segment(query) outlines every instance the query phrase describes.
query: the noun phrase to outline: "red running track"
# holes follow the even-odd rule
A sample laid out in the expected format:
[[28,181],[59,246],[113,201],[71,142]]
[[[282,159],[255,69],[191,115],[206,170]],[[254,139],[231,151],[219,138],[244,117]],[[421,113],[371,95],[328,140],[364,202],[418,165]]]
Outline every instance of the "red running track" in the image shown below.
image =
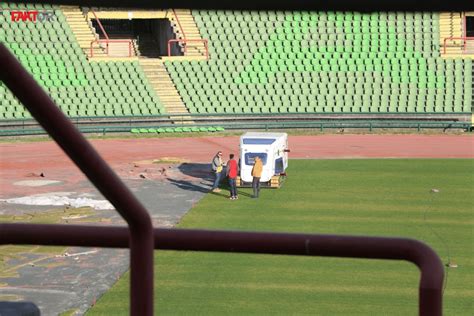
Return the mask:
[[[359,158],[474,158],[474,135],[317,135],[315,136],[289,136],[290,158],[328,159]],[[92,144],[119,175],[121,170],[131,163],[137,161],[173,157],[181,158],[193,162],[209,163],[212,157],[218,150],[222,150],[225,158],[231,152],[238,153],[239,136],[226,137],[158,138],[111,140],[91,140]],[[72,186],[85,178],[55,143],[50,142],[16,143],[0,143],[0,198],[21,194],[41,193],[43,189],[39,187],[23,187],[12,185],[17,181],[31,179],[27,175],[45,173],[47,179],[59,180]]]

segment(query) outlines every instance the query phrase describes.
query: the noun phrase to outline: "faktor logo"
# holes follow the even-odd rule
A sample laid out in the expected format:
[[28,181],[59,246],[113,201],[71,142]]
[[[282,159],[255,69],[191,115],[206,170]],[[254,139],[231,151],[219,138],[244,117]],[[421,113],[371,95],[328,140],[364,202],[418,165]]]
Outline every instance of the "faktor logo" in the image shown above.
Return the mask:
[[22,21],[25,22],[27,21],[34,22],[40,21],[38,22],[54,21],[56,17],[55,18],[54,12],[50,11],[12,11],[14,10],[10,11],[11,15],[11,21],[16,22]]

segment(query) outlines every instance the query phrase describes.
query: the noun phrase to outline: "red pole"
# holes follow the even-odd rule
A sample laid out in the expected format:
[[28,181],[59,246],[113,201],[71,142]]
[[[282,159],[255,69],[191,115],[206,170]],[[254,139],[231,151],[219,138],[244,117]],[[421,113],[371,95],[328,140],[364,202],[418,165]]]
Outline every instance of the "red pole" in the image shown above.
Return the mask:
[[186,40],[186,36],[182,27],[179,19],[176,13],[175,9],[172,9],[174,15],[178,24],[180,31],[182,34],[183,35],[183,39]]
[[463,30],[463,37],[467,37],[467,31],[466,26],[467,28],[466,14],[464,11],[462,14],[462,20],[463,26],[462,24]]
[[[439,257],[430,247],[423,243],[413,239],[397,238],[353,236],[305,234],[271,233],[177,229],[161,229],[155,228],[153,232],[155,249],[186,251],[195,251],[291,255],[394,260],[403,260],[411,262],[418,266],[421,272],[421,277],[419,283],[419,316],[442,316],[442,293],[444,273],[443,265]],[[129,233],[126,227],[102,227],[71,225],[13,224],[0,224],[0,244],[32,244],[124,248],[129,246]]]
[[106,32],[103,26],[100,21],[100,20],[97,16],[94,10],[91,9],[91,11],[93,14],[104,36],[108,41],[109,39],[108,34]]
[[95,186],[111,203],[125,220],[129,227],[129,232],[131,272],[130,297],[131,302],[130,309],[131,314],[137,316],[153,316],[153,252],[154,244],[152,223],[148,212],[86,139],[82,135],[42,88],[1,42],[0,44],[0,63],[2,67],[0,73],[0,79],[30,112],[32,115]]
[[184,44],[184,54],[186,55],[187,50],[186,41],[186,36],[182,27],[179,19],[176,13],[175,9],[172,9],[174,15],[178,24],[180,30],[183,36]]
[[169,40],[168,43],[168,56],[170,57],[171,56],[171,52],[170,45],[171,40]]
[[105,30],[102,24],[96,14],[94,10],[91,9],[91,11],[93,14],[99,26],[99,27],[107,41],[106,42],[106,54],[108,57],[109,53],[109,39],[108,35]]

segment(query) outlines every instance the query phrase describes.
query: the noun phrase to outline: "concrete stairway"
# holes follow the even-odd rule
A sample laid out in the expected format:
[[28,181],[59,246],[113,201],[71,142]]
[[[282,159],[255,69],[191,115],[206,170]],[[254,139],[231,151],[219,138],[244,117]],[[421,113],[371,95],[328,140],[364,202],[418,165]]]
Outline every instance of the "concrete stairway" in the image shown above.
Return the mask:
[[151,85],[159,97],[165,108],[168,114],[187,114],[189,113],[184,104],[165,67],[162,60],[157,58],[140,58],[139,62],[143,69]]
[[440,14],[439,18],[440,30],[440,41],[441,53],[442,57],[454,57],[462,55],[462,48],[463,42],[460,40],[448,40],[446,43],[446,54],[444,54],[444,39],[452,37],[462,37],[462,18],[461,13],[448,12],[444,12]]
[[137,56],[143,57],[146,58],[158,58],[160,57],[159,50],[158,51],[159,44],[157,40],[152,37],[154,36],[146,35],[141,35],[139,41],[136,41],[136,52]]
[[[59,6],[65,16],[68,23],[75,36],[78,43],[83,50],[85,55],[88,56],[90,55],[90,45],[93,40],[99,39],[99,37],[95,30],[92,26],[92,24],[83,13],[78,6]],[[95,44],[93,47],[93,53],[94,57],[104,57],[105,55],[104,49]]]
[[[169,18],[171,22],[178,39],[183,39],[185,34],[186,39],[202,39],[199,30],[189,9],[175,9],[177,20],[174,14],[170,14]],[[185,56],[201,57],[205,58],[206,52],[205,47],[203,42],[190,42],[186,44],[186,51]],[[182,33],[178,23],[179,19],[184,35]],[[182,50],[184,53],[184,44],[181,44]]]
[[132,40],[132,44],[129,48],[129,43],[123,42],[113,42],[109,43],[109,47],[108,54],[109,57],[131,57],[136,56],[136,50],[135,46]]
[[471,58],[474,58],[474,41],[469,41],[468,43],[467,41],[466,48],[466,53],[470,55]]

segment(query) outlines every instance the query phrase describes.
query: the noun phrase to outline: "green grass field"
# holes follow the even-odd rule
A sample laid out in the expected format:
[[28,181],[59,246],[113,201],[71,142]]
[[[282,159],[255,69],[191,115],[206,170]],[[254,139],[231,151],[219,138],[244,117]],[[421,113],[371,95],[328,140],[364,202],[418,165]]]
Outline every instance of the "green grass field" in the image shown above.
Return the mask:
[[[231,201],[222,196],[209,194],[185,216],[178,227],[235,230],[408,237],[421,240],[433,247],[446,264],[449,257],[460,266],[448,271],[448,281],[444,296],[444,315],[473,315],[474,288],[473,211],[473,188],[474,160],[433,160],[384,159],[380,160],[291,160],[288,172],[289,176],[284,186],[277,190],[264,190],[259,200],[248,197],[249,189],[242,190],[239,201]],[[160,251],[155,255],[155,313],[171,315],[264,315],[272,314],[353,315],[417,315],[419,270],[409,262],[306,257]],[[129,310],[128,273],[90,309],[88,315],[127,315]],[[429,192],[434,188],[441,190],[437,195]]]

